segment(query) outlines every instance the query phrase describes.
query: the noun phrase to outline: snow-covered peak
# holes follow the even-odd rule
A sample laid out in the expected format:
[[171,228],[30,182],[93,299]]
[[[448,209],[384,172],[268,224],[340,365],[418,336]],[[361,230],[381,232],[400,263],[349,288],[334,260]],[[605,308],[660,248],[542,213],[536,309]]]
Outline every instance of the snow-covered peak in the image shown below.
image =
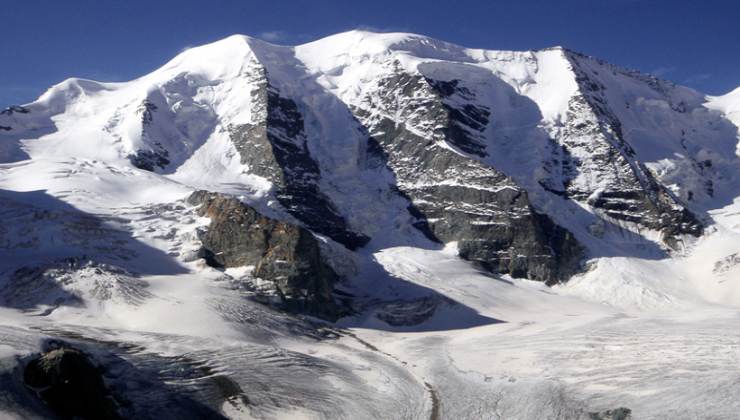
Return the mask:
[[309,72],[330,80],[330,84],[335,85],[342,92],[353,92],[357,86],[349,86],[377,76],[384,71],[383,66],[387,71],[387,64],[392,62],[409,72],[414,73],[421,62],[437,61],[457,63],[473,63],[477,60],[474,57],[475,51],[457,45],[421,35],[409,33],[379,33],[355,30],[334,35],[294,47],[295,56],[305,65]]
[[114,83],[103,83],[87,79],[73,78],[69,78],[51,87],[33,103],[38,107],[44,107],[48,109],[53,113],[63,112],[67,104],[77,101],[81,97],[93,96],[101,92],[107,91],[115,89],[118,84]]
[[721,98],[727,100],[731,100],[736,102],[740,101],[740,87],[737,87],[737,88],[726,94],[718,97],[716,98]]
[[724,95],[719,96],[709,97],[706,106],[711,109],[715,109],[725,114],[729,120],[731,120],[736,126],[740,127],[740,86],[734,90]]
[[418,34],[397,32],[389,33],[382,33],[359,30],[354,30],[329,36],[297,47],[306,56],[312,56],[315,61],[326,61],[338,56],[363,57],[374,55],[386,55],[395,52],[405,53],[420,58],[460,61],[471,61],[470,57],[466,53],[466,49],[460,46]]
[[209,80],[221,80],[231,77],[237,77],[244,72],[245,66],[253,55],[251,44],[255,40],[245,35],[233,35],[212,43],[186,49],[159,69],[144,78],[152,78],[156,79],[169,78],[184,72],[200,76]]

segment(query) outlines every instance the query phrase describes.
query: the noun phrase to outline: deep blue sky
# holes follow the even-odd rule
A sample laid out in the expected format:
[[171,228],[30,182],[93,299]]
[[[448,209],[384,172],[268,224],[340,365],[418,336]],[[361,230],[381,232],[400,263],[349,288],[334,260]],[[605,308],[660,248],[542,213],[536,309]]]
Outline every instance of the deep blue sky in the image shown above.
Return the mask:
[[560,45],[602,58],[616,64],[649,72],[712,94],[724,93],[740,85],[740,2],[735,0],[476,0],[375,0],[309,1],[165,0],[0,0],[0,106],[31,101],[51,85],[72,76],[108,81],[128,80],[154,70],[186,47],[206,43],[236,33],[248,34],[283,44],[302,43],[333,33],[356,28],[419,33],[470,47],[525,50]]

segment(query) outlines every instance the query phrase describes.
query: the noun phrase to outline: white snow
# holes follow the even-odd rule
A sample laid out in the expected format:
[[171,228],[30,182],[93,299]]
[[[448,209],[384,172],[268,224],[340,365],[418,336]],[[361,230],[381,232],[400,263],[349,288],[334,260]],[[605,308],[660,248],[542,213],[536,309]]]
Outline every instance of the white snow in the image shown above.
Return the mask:
[[722,96],[710,97],[706,105],[709,108],[718,110],[724,113],[729,120],[733,121],[736,125],[740,126],[740,87]]

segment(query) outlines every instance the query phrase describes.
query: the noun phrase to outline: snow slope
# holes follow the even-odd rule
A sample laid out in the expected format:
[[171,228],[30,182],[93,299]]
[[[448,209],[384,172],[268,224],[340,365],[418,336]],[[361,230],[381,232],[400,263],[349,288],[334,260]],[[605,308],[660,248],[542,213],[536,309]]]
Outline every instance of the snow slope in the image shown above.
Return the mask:
[[725,114],[733,123],[738,124],[740,116],[740,105],[737,104],[740,100],[740,87],[723,96],[711,97],[708,103],[708,107],[719,110]]
[[[0,112],[0,408],[0,416],[49,418],[30,391],[18,383],[20,364],[50,340],[66,340],[110,366],[105,381],[129,391],[128,417],[139,418],[219,413],[230,418],[404,418],[590,419],[593,414],[626,406],[635,419],[700,418],[732,419],[737,414],[738,312],[740,301],[740,182],[737,178],[740,90],[716,98],[561,48],[522,52],[470,49],[415,34],[350,31],[295,47],[277,46],[241,34],[185,51],[153,73],[123,84],[69,79],[49,89],[35,102]],[[280,311],[268,304],[280,300],[269,282],[251,276],[251,266],[217,271],[200,259],[198,232],[210,223],[183,200],[196,189],[229,193],[273,218],[306,225],[281,198],[278,184],[243,156],[233,137],[235,127],[259,126],[275,98],[260,102],[265,91],[294,104],[303,121],[303,132],[286,141],[303,141],[318,170],[317,188],[352,230],[372,239],[354,252],[319,233],[331,264],[344,278],[337,289],[352,300],[356,312],[334,323]],[[407,208],[421,203],[397,191],[410,186],[368,150],[368,138],[382,118],[429,142],[432,157],[450,152],[475,168],[493,168],[506,176],[502,184],[474,186],[481,191],[526,191],[534,208],[571,232],[586,250],[583,271],[557,287],[487,271],[459,257],[458,242],[435,243],[416,228],[420,219]],[[645,222],[655,209],[636,209],[637,220],[612,217],[594,203],[605,190],[651,194],[647,177],[666,190],[673,209],[689,209],[703,225],[701,235],[680,234],[681,249],[668,249],[663,231]],[[489,113],[479,131],[470,119],[460,118],[469,145],[439,135],[440,128],[421,102],[475,116]],[[453,168],[443,180],[434,173],[416,183],[448,187],[471,186],[466,169]],[[418,80],[390,100],[383,80]],[[611,157],[607,166],[589,159],[603,151]],[[590,124],[600,127],[589,136],[572,130]]]

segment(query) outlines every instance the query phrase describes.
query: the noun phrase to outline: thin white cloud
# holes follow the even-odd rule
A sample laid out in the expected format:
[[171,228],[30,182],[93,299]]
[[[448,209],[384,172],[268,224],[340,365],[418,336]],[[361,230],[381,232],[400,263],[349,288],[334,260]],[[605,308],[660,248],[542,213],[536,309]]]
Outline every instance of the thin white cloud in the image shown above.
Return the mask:
[[696,74],[689,77],[683,82],[687,84],[688,84],[700,82],[710,79],[712,75],[709,73],[703,73],[699,74]]
[[369,25],[360,25],[353,28],[358,30],[372,32],[380,33],[399,32],[412,32],[408,27],[398,26],[390,26],[380,27]]
[[285,40],[288,34],[283,31],[279,30],[275,30],[273,31],[268,31],[262,32],[257,35],[260,39],[271,42],[275,42]]
[[650,71],[650,75],[651,74],[658,77],[663,77],[667,75],[676,71],[676,68],[671,66],[666,66],[668,67],[660,67]]

